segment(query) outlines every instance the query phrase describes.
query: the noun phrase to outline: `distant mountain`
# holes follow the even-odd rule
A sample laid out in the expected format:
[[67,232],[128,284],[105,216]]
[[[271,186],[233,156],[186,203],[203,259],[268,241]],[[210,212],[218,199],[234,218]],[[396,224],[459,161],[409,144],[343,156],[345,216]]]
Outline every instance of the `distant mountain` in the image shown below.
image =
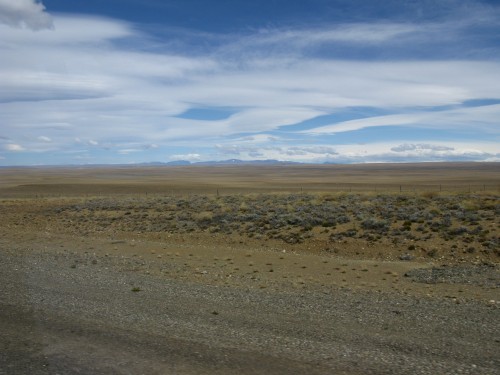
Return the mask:
[[185,160],[176,160],[163,163],[164,162],[141,163],[140,165],[170,166],[175,166],[204,165],[208,166],[221,165],[265,165],[288,164],[286,165],[295,164],[304,164],[290,161],[281,161],[272,159],[262,160],[249,160],[231,159],[227,159],[229,160],[211,161],[192,162]]
[[163,165],[176,166],[180,166],[191,165],[191,162],[186,160],[174,160],[176,161],[171,161],[166,163],[162,163]]
[[175,161],[165,162],[157,162],[159,161],[152,162],[148,162],[129,164],[125,164],[125,166],[182,166],[191,165],[191,162],[186,160],[173,160]]
[[161,166],[166,165],[166,163],[157,161],[153,161],[155,162],[148,162],[138,163],[130,164],[128,165],[145,166]]
[[266,165],[287,164],[302,164],[297,162],[285,161],[281,161],[272,159],[262,160],[249,160],[231,159],[226,160],[218,161],[213,161],[199,162],[191,163],[191,165]]
[[79,168],[104,168],[111,167],[122,168],[133,167],[178,166],[215,166],[220,165],[224,166],[231,165],[288,165],[308,164],[304,163],[289,161],[281,161],[272,159],[262,160],[251,160],[229,159],[228,160],[214,161],[192,162],[185,160],[176,160],[168,162],[148,162],[128,164],[77,164],[55,165],[31,166],[0,166],[0,168]]

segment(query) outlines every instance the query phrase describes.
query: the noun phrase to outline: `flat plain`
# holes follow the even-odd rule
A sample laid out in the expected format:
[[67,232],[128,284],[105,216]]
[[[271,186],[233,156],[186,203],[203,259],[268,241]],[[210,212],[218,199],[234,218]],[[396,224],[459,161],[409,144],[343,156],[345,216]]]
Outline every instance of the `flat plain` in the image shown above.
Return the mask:
[[21,168],[0,168],[0,276],[3,287],[0,296],[0,374],[232,374],[236,373],[297,374],[500,374],[500,282],[499,215],[500,163],[425,163],[421,164],[206,166],[145,166]]

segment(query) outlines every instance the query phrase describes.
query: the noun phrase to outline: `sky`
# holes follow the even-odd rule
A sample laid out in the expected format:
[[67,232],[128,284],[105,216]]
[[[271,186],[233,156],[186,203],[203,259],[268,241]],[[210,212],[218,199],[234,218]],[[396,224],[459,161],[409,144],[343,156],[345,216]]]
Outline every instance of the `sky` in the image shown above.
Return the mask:
[[0,0],[0,166],[27,165],[119,164],[188,160],[192,162],[234,159],[251,160],[273,160],[316,163],[426,162],[433,161],[500,161],[500,2],[481,0],[131,0]]

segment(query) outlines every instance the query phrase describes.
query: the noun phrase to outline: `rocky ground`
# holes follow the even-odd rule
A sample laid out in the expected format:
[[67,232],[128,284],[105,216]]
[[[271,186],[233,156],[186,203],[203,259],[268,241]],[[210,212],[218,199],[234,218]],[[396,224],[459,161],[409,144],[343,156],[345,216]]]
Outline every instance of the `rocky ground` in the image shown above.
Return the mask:
[[[435,202],[435,197],[416,197],[416,209],[398,205],[395,197],[352,201],[350,205],[327,198],[249,197],[181,199],[162,198],[160,206],[153,197],[110,201],[99,199],[5,200],[1,203],[0,248],[0,331],[0,374],[245,374],[500,374],[500,294],[500,274],[497,255],[498,221],[496,197],[462,200],[456,197]],[[310,209],[328,203],[337,210],[330,217],[321,209]],[[355,218],[353,203],[364,209],[361,217]],[[353,236],[343,235],[353,226],[358,230]],[[274,222],[285,215],[283,227]],[[388,208],[383,212],[376,211],[380,204]],[[437,249],[437,253],[429,256],[429,249]],[[322,219],[312,226],[310,219]],[[433,207],[424,206],[432,198]]]

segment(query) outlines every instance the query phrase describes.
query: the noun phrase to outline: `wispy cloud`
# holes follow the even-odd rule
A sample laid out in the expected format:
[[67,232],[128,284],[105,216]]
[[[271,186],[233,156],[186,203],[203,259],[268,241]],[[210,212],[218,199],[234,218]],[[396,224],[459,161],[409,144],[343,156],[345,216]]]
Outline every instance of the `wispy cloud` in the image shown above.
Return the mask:
[[307,48],[328,43],[348,43],[371,44],[386,43],[394,39],[420,31],[417,25],[392,23],[375,23],[371,24],[355,23],[349,24],[336,25],[328,29],[319,28],[315,29],[292,29],[288,30],[262,29],[257,33],[240,39],[233,47],[238,44],[246,47],[261,48],[268,46],[283,46],[292,47],[293,50]]
[[416,112],[402,114],[370,117],[336,123],[331,125],[323,126],[308,130],[303,132],[311,134],[332,134],[353,131],[371,127],[394,126],[404,126],[421,127],[435,130],[440,129],[454,129],[461,128],[469,130],[472,129],[493,134],[500,134],[499,120],[500,112],[500,105],[488,105],[472,108],[463,108],[450,110],[434,111],[427,111],[423,110]]
[[[66,153],[72,150],[92,153],[97,150],[118,156],[162,154],[167,159],[202,160],[212,156],[236,155],[243,158],[290,158],[297,161],[368,160],[364,155],[390,155],[386,158],[418,157],[427,152],[440,152],[437,157],[454,157],[454,153],[496,158],[490,148],[443,146],[454,148],[449,150],[423,147],[434,144],[417,142],[404,134],[406,128],[428,129],[429,142],[433,142],[432,131],[443,130],[459,140],[461,131],[474,129],[481,140],[498,140],[500,111],[500,55],[497,44],[483,42],[483,33],[476,37],[489,48],[489,58],[468,46],[459,53],[461,45],[449,49],[445,58],[438,53],[432,58],[422,58],[415,48],[437,51],[441,45],[451,48],[450,35],[466,35],[472,40],[475,34],[467,33],[481,18],[483,27],[494,28],[496,21],[484,12],[474,11],[456,21],[419,23],[399,22],[360,22],[296,29],[270,28],[234,35],[209,35],[213,47],[202,49],[191,44],[161,49],[154,38],[140,30],[140,26],[114,19],[72,15],[53,15],[53,29],[39,27],[37,32],[11,26],[27,26],[27,21],[0,24],[0,131],[5,151],[26,151]],[[397,143],[377,152],[357,153],[356,139],[348,149],[345,141],[337,144],[335,134],[350,134],[361,129],[398,127]],[[228,108],[228,116],[218,120],[182,118],[184,112],[201,108]],[[384,50],[395,45],[406,52],[397,58],[376,59],[363,55],[364,51]],[[41,4],[25,0],[19,3],[23,12],[32,9],[42,20],[46,15]],[[370,111],[346,119],[344,113],[359,107]],[[0,14],[8,14],[1,9],[12,2],[0,0]],[[395,140],[395,135],[387,132],[387,140]],[[317,120],[326,116],[331,119],[327,123]],[[467,106],[469,101],[478,101],[476,106]],[[348,59],[335,51],[346,51]],[[483,103],[483,98],[497,101]]]
[[393,147],[390,150],[394,152],[420,151],[429,151],[427,150],[436,151],[452,151],[455,149],[452,147],[445,146],[441,145],[421,144],[404,144]]

